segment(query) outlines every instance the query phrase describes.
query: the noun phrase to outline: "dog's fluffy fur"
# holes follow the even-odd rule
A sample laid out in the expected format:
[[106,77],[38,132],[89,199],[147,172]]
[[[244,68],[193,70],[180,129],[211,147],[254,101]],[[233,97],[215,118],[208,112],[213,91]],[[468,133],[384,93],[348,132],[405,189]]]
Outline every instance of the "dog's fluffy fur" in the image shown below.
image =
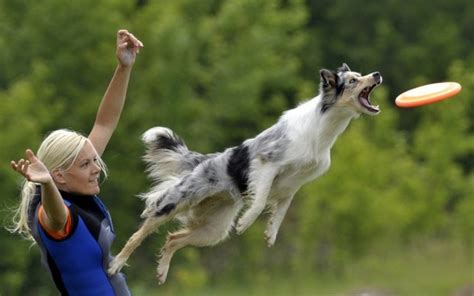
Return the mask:
[[167,241],[162,249],[157,271],[158,282],[165,283],[172,255],[179,249],[189,245],[201,247],[214,245],[226,238],[234,226],[240,235],[255,221],[265,208],[269,209],[270,215],[264,235],[268,246],[272,246],[275,242],[279,228],[295,194],[302,185],[320,176],[327,171],[330,165],[330,150],[336,139],[346,128],[351,120],[362,113],[374,115],[379,113],[379,108],[370,104],[369,97],[372,90],[382,82],[382,76],[377,72],[362,76],[344,65],[334,72],[326,69],[320,70],[320,94],[314,98],[283,114],[277,123],[252,139],[248,139],[238,146],[230,148],[221,153],[203,155],[189,150],[181,139],[169,129],[161,127],[150,128],[142,137],[148,151],[144,158],[148,165],[149,176],[155,181],[155,186],[141,197],[147,202],[142,216],[145,220],[142,226],[128,241],[124,248],[111,263],[109,273],[116,273],[122,268],[131,254],[146,237],[167,221],[177,217],[181,223],[181,229],[168,235]]

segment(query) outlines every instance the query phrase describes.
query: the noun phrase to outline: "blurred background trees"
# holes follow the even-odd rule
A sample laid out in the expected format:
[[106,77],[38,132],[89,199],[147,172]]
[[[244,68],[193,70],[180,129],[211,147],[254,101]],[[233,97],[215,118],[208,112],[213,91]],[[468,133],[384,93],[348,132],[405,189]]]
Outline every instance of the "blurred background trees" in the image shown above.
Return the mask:
[[[474,185],[474,71],[474,7],[468,0],[399,1],[369,2],[365,1],[237,0],[114,1],[0,0],[0,157],[4,169],[0,170],[0,184],[3,194],[1,217],[4,226],[9,224],[10,211],[18,201],[18,177],[7,167],[10,160],[19,158],[27,146],[36,150],[43,137],[51,130],[65,127],[88,133],[95,116],[95,112],[116,64],[114,53],[116,29],[128,28],[146,44],[137,60],[129,89],[129,96],[121,121],[105,156],[111,175],[102,188],[102,196],[113,216],[117,235],[114,251],[118,251],[139,224],[142,202],[135,196],[149,187],[141,157],[144,151],[139,137],[146,129],[158,125],[170,127],[183,137],[190,148],[204,153],[222,150],[255,135],[276,121],[283,111],[317,94],[320,68],[335,68],[346,61],[353,70],[365,73],[377,70],[384,76],[384,84],[372,96],[383,112],[376,118],[363,117],[353,123],[334,146],[332,166],[328,173],[299,192],[283,224],[276,245],[268,250],[263,241],[263,218],[255,224],[241,237],[233,236],[221,245],[205,249],[187,248],[176,255],[166,287],[157,287],[155,280],[155,257],[166,231],[149,239],[130,259],[131,266],[125,269],[130,286],[136,295],[187,293],[194,296],[199,291],[218,294],[223,284],[252,293],[252,285],[262,285],[270,289],[276,282],[288,286],[288,291],[298,292],[291,283],[303,278],[320,280],[309,295],[316,295],[332,277],[342,287],[353,287],[340,282],[355,280],[354,274],[361,270],[369,276],[390,265],[383,258],[398,258],[392,269],[411,270],[424,252],[444,260],[426,260],[438,267],[459,272],[432,284],[435,291],[445,291],[473,281]],[[51,283],[40,267],[38,249],[1,229],[0,295],[54,295]],[[406,110],[396,108],[392,102],[400,92],[421,84],[447,80],[460,82],[464,89],[456,98],[426,107]],[[409,287],[388,285],[395,292],[413,291]],[[384,286],[373,277],[361,282]]]

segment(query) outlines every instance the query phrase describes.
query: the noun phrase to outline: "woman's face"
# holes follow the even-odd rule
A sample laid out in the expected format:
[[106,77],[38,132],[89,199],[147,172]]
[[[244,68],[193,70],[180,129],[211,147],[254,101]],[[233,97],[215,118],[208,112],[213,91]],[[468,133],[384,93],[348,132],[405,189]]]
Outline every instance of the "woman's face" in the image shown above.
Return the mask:
[[61,189],[68,192],[81,194],[84,195],[95,195],[99,193],[100,189],[98,179],[100,175],[101,169],[98,164],[98,158],[97,153],[90,141],[87,141],[83,148],[79,153],[76,159],[72,165],[68,170],[63,172],[64,183]]

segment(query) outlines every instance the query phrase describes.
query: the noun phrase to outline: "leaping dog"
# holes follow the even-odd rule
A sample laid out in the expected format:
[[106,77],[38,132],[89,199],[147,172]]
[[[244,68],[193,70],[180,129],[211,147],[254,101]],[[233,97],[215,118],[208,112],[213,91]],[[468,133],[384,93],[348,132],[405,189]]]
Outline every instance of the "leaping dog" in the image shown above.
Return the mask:
[[200,247],[215,245],[226,238],[234,226],[240,235],[255,221],[265,208],[269,209],[270,215],[264,235],[268,246],[272,246],[275,242],[279,228],[294,196],[302,185],[317,178],[327,171],[330,165],[330,150],[337,138],[346,128],[352,119],[362,114],[374,115],[379,114],[380,108],[371,104],[369,97],[373,89],[382,83],[382,77],[377,71],[364,76],[350,70],[346,63],[335,71],[320,69],[320,90],[317,96],[284,113],[278,122],[255,137],[247,140],[238,146],[226,149],[225,152],[205,155],[188,150],[184,142],[171,129],[155,126],[144,133],[143,140],[147,148],[144,159],[148,165],[148,174],[155,184],[151,190],[141,195],[147,205],[141,216],[146,219],[136,233],[132,235],[122,250],[110,264],[109,273],[114,274],[122,268],[131,254],[149,234],[157,230],[159,226],[174,218],[181,222],[181,229],[168,235],[167,241],[162,249],[157,271],[159,284],[165,283],[171,258],[176,251],[188,245]]

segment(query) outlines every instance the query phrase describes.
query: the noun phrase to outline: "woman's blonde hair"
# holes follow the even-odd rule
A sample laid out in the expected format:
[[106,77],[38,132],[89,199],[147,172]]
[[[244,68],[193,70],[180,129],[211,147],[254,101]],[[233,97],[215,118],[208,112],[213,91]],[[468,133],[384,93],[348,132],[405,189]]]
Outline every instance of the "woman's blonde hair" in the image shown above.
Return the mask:
[[[88,138],[74,131],[66,129],[61,129],[52,132],[44,139],[39,148],[36,155],[38,159],[40,159],[50,172],[57,169],[63,170],[67,170],[72,166],[78,155],[88,140]],[[31,231],[28,223],[28,219],[30,208],[36,188],[38,184],[25,179],[22,184],[21,197],[20,203],[13,216],[13,226],[8,230],[18,233],[28,239],[32,240]],[[98,164],[105,178],[107,177],[106,166],[98,154]]]

